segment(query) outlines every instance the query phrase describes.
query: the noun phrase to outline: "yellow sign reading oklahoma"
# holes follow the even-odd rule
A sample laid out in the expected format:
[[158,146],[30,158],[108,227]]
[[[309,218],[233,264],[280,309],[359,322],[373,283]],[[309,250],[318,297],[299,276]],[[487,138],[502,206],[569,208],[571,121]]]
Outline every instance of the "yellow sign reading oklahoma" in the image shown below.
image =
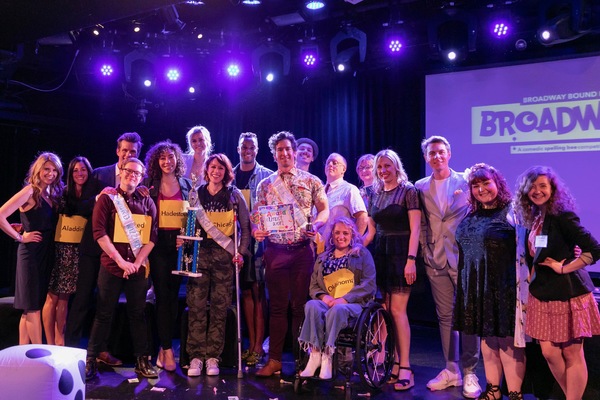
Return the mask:
[[[133,219],[142,241],[142,244],[146,244],[149,242],[151,229],[152,217],[150,216],[138,214],[132,214]],[[115,213],[115,226],[113,240],[114,243],[129,243],[129,239],[127,237],[122,224],[119,217]]]
[[63,243],[80,243],[88,219],[78,215],[68,216],[64,214],[60,214],[59,217],[55,232],[55,241]]
[[187,209],[189,205],[188,201],[176,200],[160,200],[159,205],[158,227],[167,229],[171,228],[175,228],[179,229],[186,226],[187,218]]
[[324,276],[324,282],[329,295],[336,299],[341,297],[348,293],[354,286],[354,273],[348,269],[342,268],[332,273]]

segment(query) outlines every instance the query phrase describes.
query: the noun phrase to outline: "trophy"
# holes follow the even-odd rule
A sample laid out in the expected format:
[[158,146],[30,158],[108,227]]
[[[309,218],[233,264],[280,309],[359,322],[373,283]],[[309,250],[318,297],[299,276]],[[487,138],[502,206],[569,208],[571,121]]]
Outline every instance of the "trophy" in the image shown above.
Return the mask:
[[197,178],[195,174],[191,174],[192,186],[188,198],[189,206],[187,212],[187,218],[186,227],[181,229],[181,234],[176,237],[183,240],[183,244],[178,250],[178,255],[177,270],[171,272],[172,274],[193,277],[201,277],[202,273],[198,272],[197,267],[197,263],[199,242],[202,240],[199,229],[195,230],[196,216],[198,208]]

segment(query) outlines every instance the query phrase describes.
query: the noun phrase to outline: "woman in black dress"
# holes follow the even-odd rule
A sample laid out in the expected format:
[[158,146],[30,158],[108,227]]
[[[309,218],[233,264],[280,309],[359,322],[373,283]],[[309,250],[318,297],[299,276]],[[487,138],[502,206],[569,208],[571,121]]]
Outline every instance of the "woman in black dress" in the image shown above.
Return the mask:
[[487,386],[480,399],[493,400],[502,398],[499,386],[504,373],[510,399],[519,399],[525,370],[525,347],[516,347],[515,343],[524,343],[524,338],[515,339],[516,310],[517,298],[515,221],[511,205],[511,197],[505,178],[494,168],[485,164],[476,164],[471,169],[468,176],[468,182],[470,190],[470,212],[458,226],[456,236],[459,247],[458,280],[457,291],[454,313],[454,328],[464,333],[481,337],[481,350],[483,355]]
[[410,348],[411,332],[407,312],[407,307],[412,285],[416,279],[416,268],[415,261],[419,244],[421,216],[417,191],[413,184],[409,182],[398,155],[393,150],[382,150],[375,156],[376,179],[373,198],[369,212],[369,229],[365,243],[367,244],[375,237],[375,246],[374,257],[376,268],[376,280],[378,288],[384,296],[385,305],[392,315],[396,331],[396,350],[398,357],[391,382],[396,390],[407,390],[414,386],[414,375],[410,365]]
[[[26,185],[0,208],[0,228],[9,236],[19,242],[17,257],[16,278],[14,307],[23,311],[19,326],[19,344],[42,344],[42,334],[41,311],[46,297],[51,262],[54,255],[53,248],[53,242],[56,220],[56,211],[60,202],[64,186],[61,180],[63,172],[61,161],[57,155],[45,152],[40,154],[30,167],[25,181]],[[7,218],[19,209],[22,228],[22,234],[14,230]]]

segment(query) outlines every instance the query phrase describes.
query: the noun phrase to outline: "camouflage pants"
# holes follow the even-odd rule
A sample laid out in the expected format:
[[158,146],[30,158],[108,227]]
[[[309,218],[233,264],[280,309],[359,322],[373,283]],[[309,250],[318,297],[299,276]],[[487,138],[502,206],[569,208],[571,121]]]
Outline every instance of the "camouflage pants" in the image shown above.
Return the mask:
[[224,348],[225,328],[227,309],[231,305],[233,288],[234,268],[231,255],[225,249],[209,247],[210,248],[200,248],[198,258],[198,268],[202,270],[203,276],[198,278],[188,278],[187,289],[187,303],[189,310],[188,337],[186,347],[190,359],[197,358],[202,359],[219,358]]

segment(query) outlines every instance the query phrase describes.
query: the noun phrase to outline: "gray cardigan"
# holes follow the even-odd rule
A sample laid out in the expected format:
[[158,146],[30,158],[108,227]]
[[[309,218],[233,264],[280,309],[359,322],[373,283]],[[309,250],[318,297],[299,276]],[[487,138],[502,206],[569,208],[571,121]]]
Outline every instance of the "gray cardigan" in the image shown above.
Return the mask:
[[[355,282],[353,288],[346,294],[342,297],[349,303],[353,303],[366,305],[368,301],[372,299],[376,292],[375,267],[373,259],[369,251],[362,246],[357,254],[353,254],[349,256],[348,269],[354,273]],[[317,258],[311,278],[309,293],[312,299],[318,299],[319,295],[328,294],[323,277],[323,265],[330,251],[326,251]]]

